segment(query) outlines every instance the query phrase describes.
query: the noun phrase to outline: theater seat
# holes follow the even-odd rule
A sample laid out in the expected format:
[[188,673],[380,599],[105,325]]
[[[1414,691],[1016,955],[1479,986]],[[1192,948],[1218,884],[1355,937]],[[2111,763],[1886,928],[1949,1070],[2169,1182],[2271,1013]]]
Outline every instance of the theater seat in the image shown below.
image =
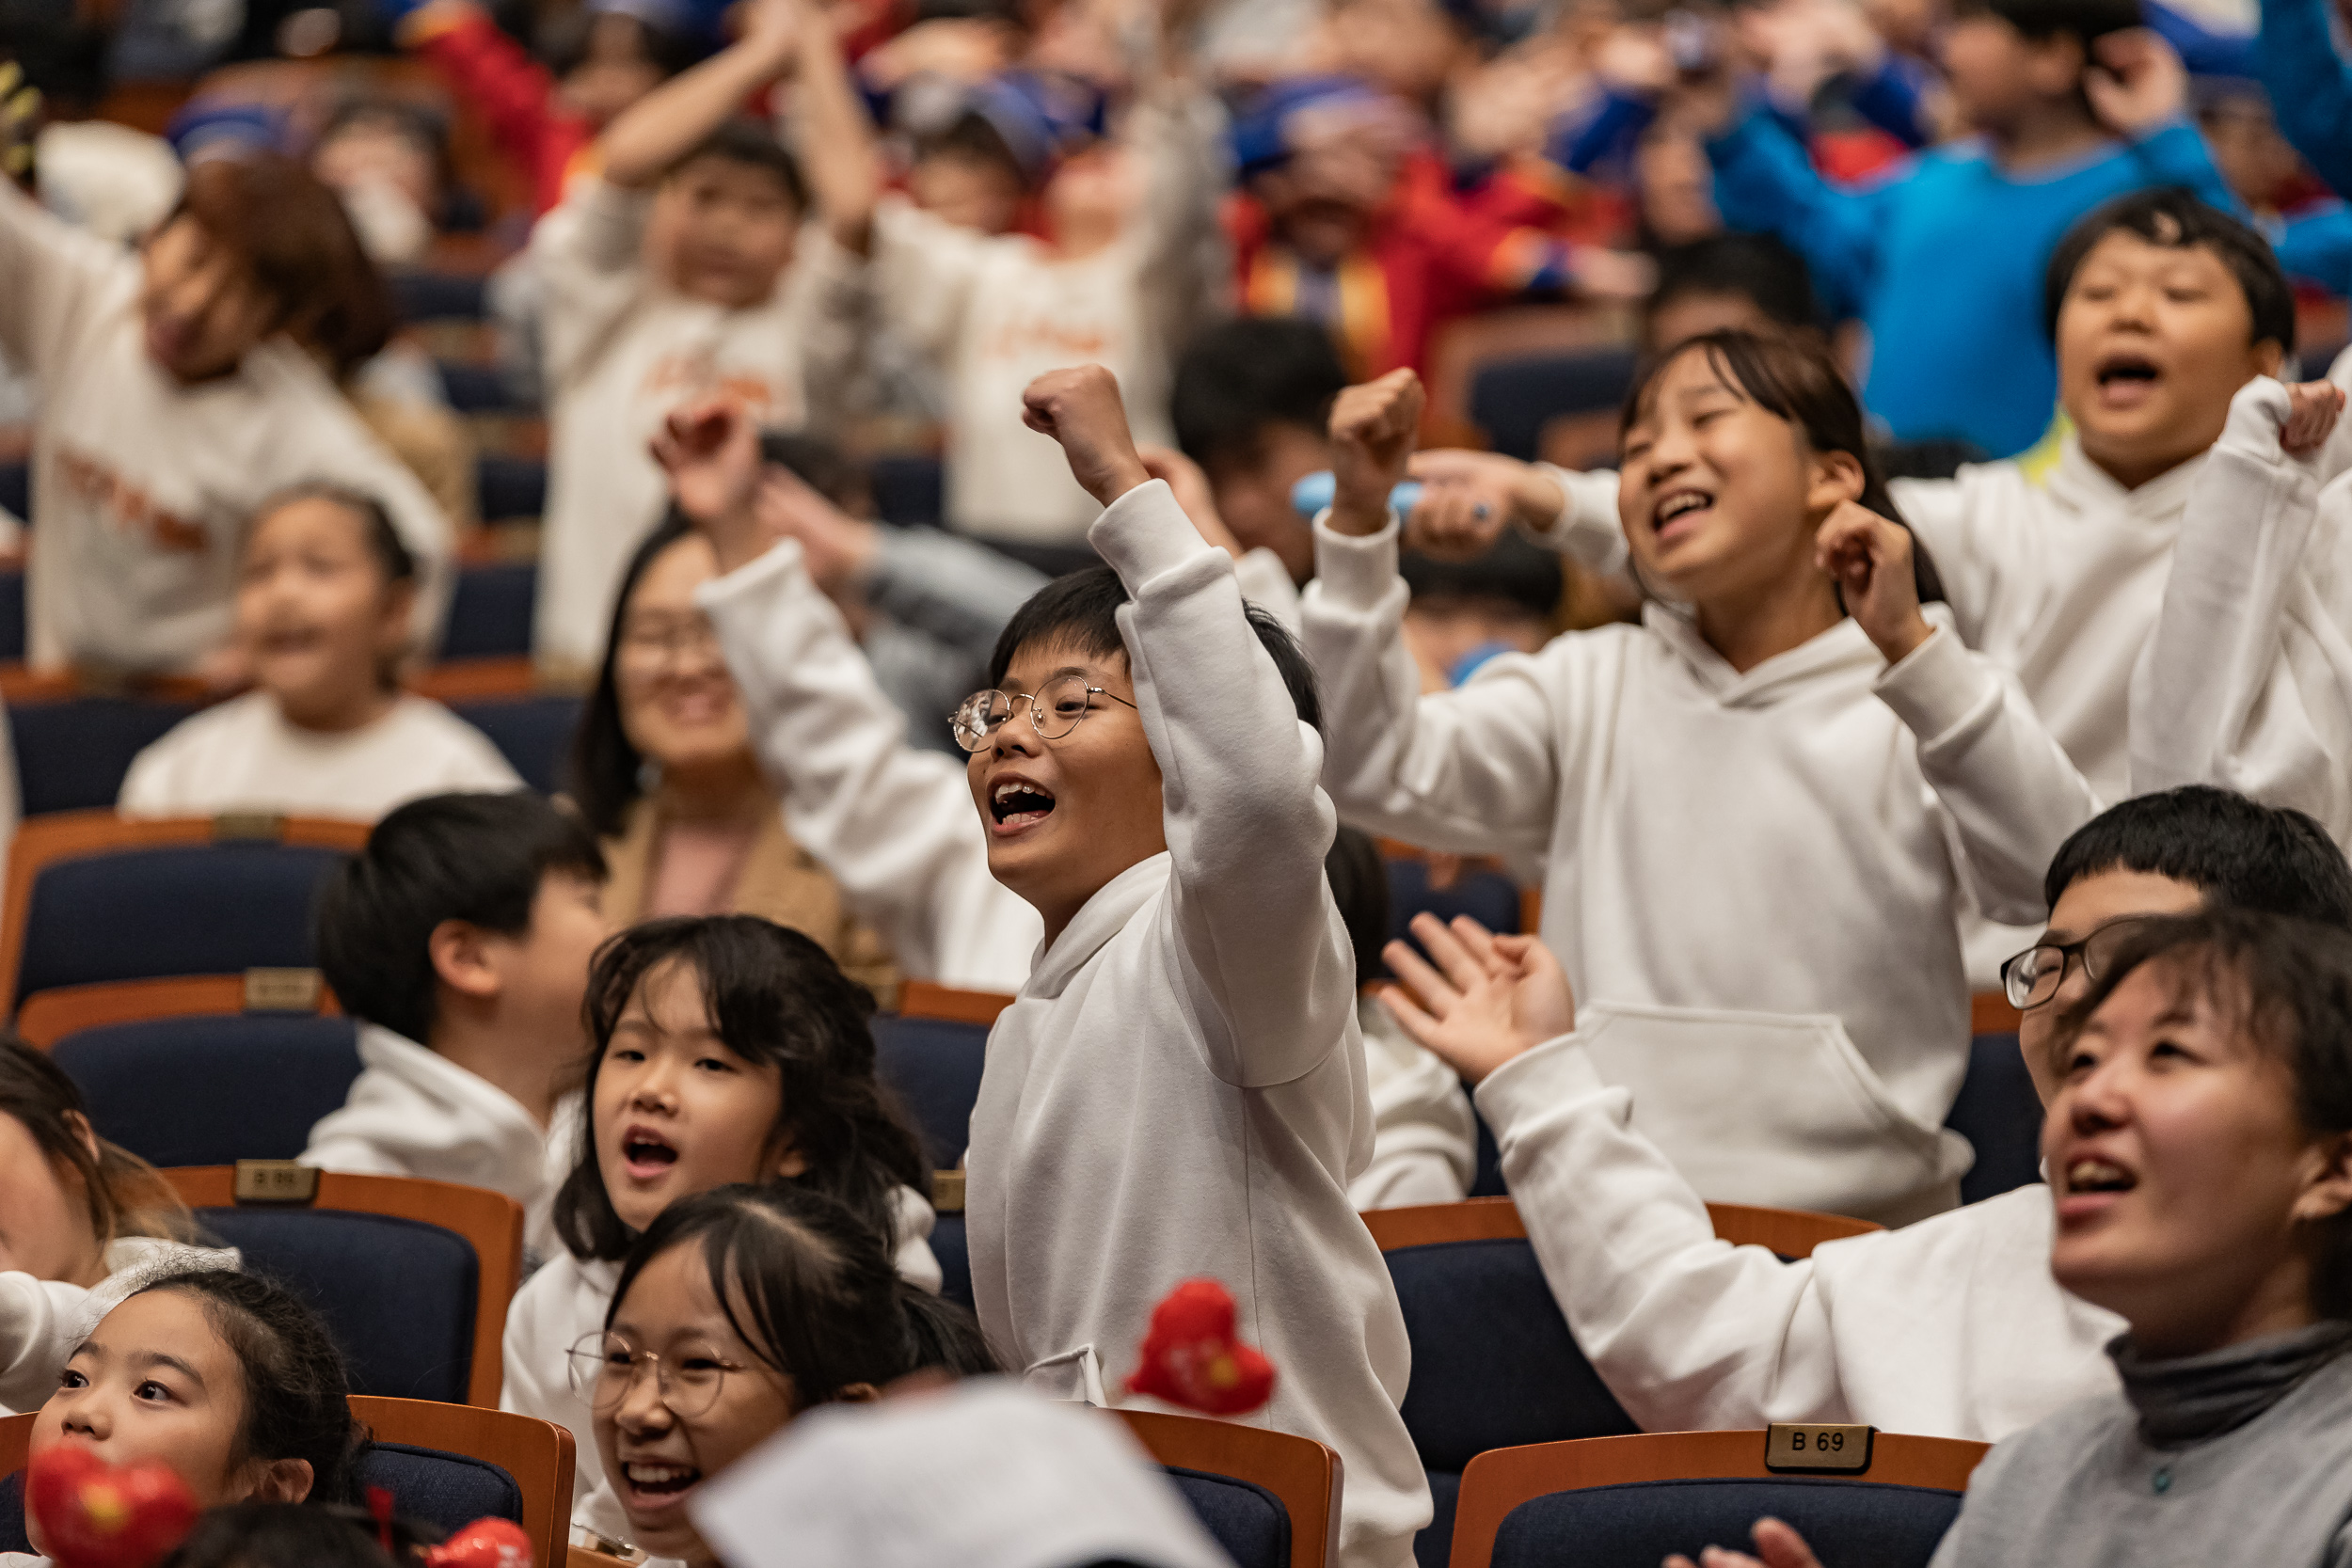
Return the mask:
[[458,574],[439,657],[445,660],[511,657],[529,655],[537,579],[536,562],[522,562],[464,566]]
[[24,575],[21,567],[0,568],[0,663],[21,662],[24,658],[26,644],[26,609]]
[[346,1018],[291,1015],[230,1015],[147,1021],[83,1030],[62,1037],[52,1055],[84,1092],[93,1125],[101,1134],[158,1166],[230,1164],[240,1159],[291,1159],[302,1152],[315,1121],[342,1106],[360,1069],[352,1021]]
[[453,712],[481,730],[497,747],[530,787],[547,794],[555,791],[582,705],[578,695],[546,693],[524,697],[490,699],[452,704]]
[[2015,1032],[1974,1036],[1968,1069],[1945,1125],[1965,1136],[1976,1150],[1975,1164],[1961,1180],[1962,1202],[1972,1203],[2041,1180],[2040,1148],[2044,1111],[2027,1070]]
[[1112,1413],[1168,1476],[1206,1530],[1238,1568],[1325,1568],[1335,1560],[1341,1479],[1339,1456],[1318,1441],[1240,1423],[1121,1408]]
[[1794,1527],[1826,1563],[1869,1564],[1871,1568],[1925,1568],[1960,1509],[1958,1491],[1822,1479],[1655,1481],[1554,1494],[1522,1504],[1505,1518],[1495,1539],[1492,1568],[1654,1568],[1671,1552],[1696,1558],[1708,1544],[1748,1550],[1755,1521],[1769,1514]]
[[544,512],[548,483],[546,464],[543,460],[485,452],[476,459],[477,510],[485,524],[517,518],[538,519]]
[[961,1212],[937,1213],[929,1244],[943,1273],[942,1297],[969,1308],[975,1307],[965,1216]]
[[1425,911],[1443,921],[1466,914],[1494,933],[1516,934],[1521,929],[1521,899],[1519,887],[1502,871],[1467,870],[1446,888],[1431,887],[1428,863],[1417,858],[1386,857],[1390,898],[1390,939],[1407,940],[1412,917]]
[[1290,1518],[1279,1498],[1263,1487],[1240,1478],[1170,1466],[1163,1469],[1212,1539],[1237,1568],[1289,1568],[1292,1555]]
[[1493,450],[1530,462],[1543,455],[1544,427],[1555,419],[1616,410],[1631,387],[1636,357],[1633,348],[1614,345],[1495,359],[1479,367],[1468,391],[1470,420],[1486,433]]
[[11,705],[8,714],[16,759],[23,813],[27,816],[74,810],[112,810],[129,768],[138,753],[196,711],[195,704],[117,696],[79,696]]
[[364,1451],[358,1468],[361,1487],[383,1487],[393,1496],[396,1514],[427,1522],[447,1534],[485,1516],[521,1522],[523,1494],[502,1466],[469,1455],[403,1444],[376,1443]]
[[977,1096],[989,1030],[986,1025],[939,1019],[882,1015],[873,1020],[877,1076],[901,1100],[920,1132],[929,1163],[936,1170],[955,1166],[961,1159],[968,1140],[970,1117]]
[[939,458],[921,454],[889,453],[876,457],[869,467],[869,482],[879,516],[885,522],[898,525],[939,525],[944,517],[944,469]]
[[481,320],[486,313],[486,278],[480,274],[448,273],[400,268],[388,270],[386,279],[392,292],[402,321],[408,323],[453,319]]

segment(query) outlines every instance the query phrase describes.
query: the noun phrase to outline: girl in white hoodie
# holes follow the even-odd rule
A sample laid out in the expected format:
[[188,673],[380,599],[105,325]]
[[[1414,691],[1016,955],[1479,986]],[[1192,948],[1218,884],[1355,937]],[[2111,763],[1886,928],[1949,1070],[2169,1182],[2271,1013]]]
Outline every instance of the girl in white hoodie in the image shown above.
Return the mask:
[[21,1412],[36,1407],[54,1391],[67,1355],[102,1313],[156,1274],[175,1269],[236,1266],[236,1253],[184,1244],[195,1229],[186,1209],[152,1166],[93,1133],[79,1090],[47,1055],[8,1037],[0,1040],[0,1408]]
[[1499,657],[1458,689],[1425,696],[1399,627],[1406,595],[1387,496],[1406,469],[1421,391],[1407,372],[1344,393],[1331,417],[1340,499],[1317,525],[1318,577],[1305,596],[1305,637],[1334,714],[1323,781],[1352,823],[1437,849],[1542,858],[1548,868],[1542,935],[1586,1002],[1587,1049],[1603,1078],[1634,1089],[1640,1125],[1705,1196],[1909,1221],[1951,1206],[1970,1151],[1942,1126],[1965,1068],[1970,1028],[1955,901],[1962,889],[2013,921],[2042,915],[2041,872],[2064,837],[2097,810],[2090,792],[2006,675],[1963,646],[1908,532],[1868,460],[1859,409],[1832,360],[1811,344],[1731,332],[1706,335],[1661,360],[1627,405],[1619,512],[1638,572],[1655,595],[1641,624],[1560,638],[1537,655]]
[[870,997],[807,937],[751,915],[652,920],[622,933],[596,956],[583,1008],[594,1042],[570,1172],[555,1200],[555,1226],[568,1250],[532,1276],[510,1307],[505,1332],[503,1407],[570,1426],[580,1443],[573,1522],[595,1535],[627,1541],[630,1527],[597,1462],[590,1404],[573,1390],[571,1352],[604,1327],[623,1262],[639,1236],[673,1203],[728,1184],[786,1180],[838,1198],[893,1252],[899,1274],[925,1290],[937,1291],[943,1275],[927,1244],[934,1215],[923,1194],[930,1179],[914,1137],[875,1078]]

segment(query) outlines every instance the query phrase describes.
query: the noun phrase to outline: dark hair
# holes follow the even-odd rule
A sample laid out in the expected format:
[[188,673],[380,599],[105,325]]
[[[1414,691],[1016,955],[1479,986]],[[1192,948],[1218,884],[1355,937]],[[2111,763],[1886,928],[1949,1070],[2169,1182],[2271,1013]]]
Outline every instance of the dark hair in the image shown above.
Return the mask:
[[[2352,1132],[2352,931],[2304,920],[2224,906],[2154,921],[2133,931],[2082,1000],[2062,1017],[2051,1045],[2053,1059],[2061,1064],[2091,1017],[2135,970],[2157,961],[2170,966],[2177,995],[2201,995],[2261,1050],[2285,1065],[2294,1082],[2297,1118],[2313,1138]],[[2323,1318],[2352,1318],[2352,1210],[2318,1222],[2319,1243],[2313,1264],[2312,1305]]]
[[2090,251],[2111,232],[2126,231],[2152,245],[2176,249],[2205,248],[2225,265],[2242,289],[2251,322],[2249,344],[2274,341],[2290,353],[2296,345],[2296,317],[2294,291],[2268,242],[2246,224],[2179,188],[2156,188],[2129,193],[2099,205],[2066,230],[2051,256],[2044,277],[2044,332],[2054,341],[2061,310],[2075,276]]
[[1269,426],[1286,422],[1323,436],[1333,403],[1349,380],[1328,331],[1303,318],[1243,318],[1222,323],[1197,335],[1176,364],[1170,394],[1170,416],[1180,450],[1203,466],[1256,457]]
[[1026,191],[1033,182],[1002,133],[977,109],[966,109],[937,128],[923,131],[914,138],[913,156],[916,163],[941,157],[998,165],[1011,175],[1017,186]]
[[2026,38],[2041,42],[2062,35],[2074,37],[2084,48],[2086,63],[2090,60],[2090,47],[2100,37],[2146,25],[2137,0],[1954,0],[1954,15],[1993,15],[2009,24]]
[[1372,836],[1342,824],[1325,859],[1326,875],[1354,953],[1356,983],[1360,986],[1379,976],[1391,914],[1391,904],[1386,864]]
[[234,256],[278,308],[270,327],[324,355],[339,379],[381,350],[390,336],[396,316],[389,288],[361,245],[339,198],[298,162],[274,152],[199,160],[187,173],[183,192],[171,218],[188,216]]
[[617,674],[617,659],[628,605],[642,578],[662,553],[695,531],[690,521],[674,507],[644,540],[626,564],[614,598],[596,681],[589,693],[572,740],[564,782],[565,790],[590,830],[599,837],[615,837],[623,832],[629,810],[642,794],[644,758],[629,739],[622,721]]
[[80,1188],[93,1234],[101,1246],[124,1236],[151,1235],[190,1241],[196,1232],[190,1213],[167,1180],[146,1161],[92,1133],[83,1092],[48,1054],[31,1048],[11,1033],[0,1032],[0,1112],[23,1126],[50,1165],[72,1171]]
[[[1858,402],[1825,343],[1788,334],[1723,329],[1701,334],[1665,350],[1653,360],[1629,393],[1620,417],[1619,448],[1634,423],[1652,410],[1658,385],[1667,369],[1689,353],[1703,353],[1714,373],[1766,411],[1798,427],[1814,452],[1842,451],[1853,457],[1864,474],[1859,504],[1908,530],[1880,470]],[[1914,535],[1914,580],[1921,603],[1940,602],[1947,596],[1928,547]]]
[[866,516],[873,511],[872,488],[866,471],[837,445],[824,437],[799,431],[762,431],[758,440],[763,463],[786,468],[839,510],[853,516]]
[[[205,1513],[161,1568],[387,1568],[419,1562],[423,1547],[439,1543],[442,1533],[423,1521],[396,1516],[380,1523],[362,1509],[346,1505],[246,1501],[215,1508]],[[389,1553],[381,1542],[388,1532],[392,1543]]]
[[673,1248],[699,1242],[712,1294],[736,1335],[771,1368],[791,1381],[793,1414],[837,1399],[847,1388],[863,1384],[878,1389],[918,1370],[940,1369],[960,1377],[996,1373],[1001,1368],[972,1312],[907,1282],[897,1271],[890,1247],[861,1216],[825,1194],[790,1182],[728,1185],[670,1204],[630,1249],[607,1309],[606,1327],[615,1323],[634,1280],[653,1259]]
[[231,1447],[232,1461],[299,1459],[310,1464],[313,1479],[308,1499],[338,1504],[355,1501],[355,1460],[367,1436],[350,1414],[348,1378],[343,1356],[319,1317],[289,1290],[259,1275],[224,1269],[207,1269],[163,1276],[133,1292],[181,1291],[199,1298],[213,1326],[236,1358],[243,1375],[245,1405],[242,1426]]
[[310,143],[313,157],[334,138],[353,129],[380,130],[399,135],[420,150],[432,166],[435,201],[426,215],[440,227],[449,193],[458,182],[452,155],[451,126],[445,114],[421,103],[377,94],[363,94],[347,99],[334,108]]
[[2122,870],[2166,877],[2200,888],[2208,907],[2225,907],[2306,920],[2352,931],[2352,866],[2320,823],[2299,810],[2265,806],[2231,791],[2199,784],[2137,797],[2107,809],[2076,830],[2060,845],[2044,876],[2044,906],[2053,906],[2074,881],[2106,871]]
[[[1024,646],[1063,647],[1086,657],[1104,659],[1115,654],[1124,659],[1127,651],[1116,619],[1117,609],[1128,602],[1127,591],[1110,565],[1096,565],[1064,575],[1041,589],[1016,611],[1000,635],[991,658],[988,677],[992,686],[1001,686],[1014,657]],[[1299,720],[1321,731],[1322,712],[1315,674],[1295,637],[1268,611],[1254,603],[1245,605],[1247,619],[1288,689]]]
[[359,520],[363,543],[389,584],[414,580],[419,573],[415,556],[402,538],[386,506],[373,496],[338,483],[310,480],[280,490],[266,498],[252,513],[255,522],[302,499],[329,502],[354,515]]
[[727,914],[647,921],[612,938],[598,953],[589,974],[584,1009],[594,1044],[585,1080],[590,1115],[581,1117],[577,1157],[554,1201],[555,1225],[567,1246],[579,1257],[610,1259],[628,1255],[635,1237],[613,1209],[598,1162],[594,1110],[596,1081],[619,1019],[650,974],[674,960],[694,969],[713,1029],[729,1051],[779,1073],[779,1106],[770,1143],[793,1148],[806,1160],[805,1174],[779,1180],[827,1194],[842,1202],[882,1239],[894,1235],[897,1187],[928,1188],[929,1171],[914,1135],[894,1098],[876,1077],[871,993],[847,976],[818,944],[804,935],[754,915]]
[[608,7],[586,5],[562,8],[547,15],[535,34],[537,55],[554,77],[564,78],[589,62],[596,32],[624,24],[634,31],[637,50],[663,78],[674,75],[694,63],[704,53],[691,37],[682,30],[661,25],[641,14]]
[[444,921],[458,920],[507,936],[528,933],[538,891],[548,873],[563,871],[601,882],[607,871],[595,838],[578,818],[530,791],[504,793],[456,793],[429,797],[402,805],[375,825],[363,849],[329,877],[321,892],[315,920],[320,968],[345,1012],[426,1044],[436,1013],[437,977],[428,945],[433,930]]
[[723,123],[672,163],[667,173],[674,177],[699,160],[713,159],[760,169],[773,176],[782,185],[796,214],[804,214],[811,209],[808,189],[798,162],[771,129],[752,119],[738,117]]
[[1667,305],[1688,295],[1727,295],[1749,299],[1769,319],[1788,330],[1824,329],[1824,316],[1804,261],[1794,249],[1771,235],[1727,232],[1664,248],[1657,254],[1657,282],[1642,309],[1645,338],[1656,315]]

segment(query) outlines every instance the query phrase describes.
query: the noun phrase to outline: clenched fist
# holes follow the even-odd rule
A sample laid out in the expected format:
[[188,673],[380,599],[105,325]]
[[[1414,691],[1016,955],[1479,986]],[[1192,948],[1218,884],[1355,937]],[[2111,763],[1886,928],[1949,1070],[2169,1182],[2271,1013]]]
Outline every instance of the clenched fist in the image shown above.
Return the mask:
[[1406,478],[1426,397],[1421,383],[1411,369],[1398,369],[1372,382],[1344,388],[1335,402],[1329,423],[1335,486],[1330,524],[1338,532],[1362,536],[1378,532],[1388,522],[1391,491]]
[[1116,378],[1103,366],[1089,365],[1044,373],[1024,389],[1024,420],[1028,426],[1061,444],[1074,480],[1104,506],[1151,479],[1131,435]]
[[1816,533],[1816,564],[1837,582],[1846,608],[1891,665],[1899,661],[1925,641],[1932,630],[1922,614],[1914,570],[1914,541],[1908,530],[1853,501],[1840,502]]

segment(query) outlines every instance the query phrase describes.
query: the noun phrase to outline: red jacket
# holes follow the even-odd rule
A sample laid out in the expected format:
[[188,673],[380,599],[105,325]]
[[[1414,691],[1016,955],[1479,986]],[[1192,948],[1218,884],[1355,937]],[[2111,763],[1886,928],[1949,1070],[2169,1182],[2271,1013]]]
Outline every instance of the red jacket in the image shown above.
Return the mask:
[[561,201],[567,179],[585,164],[596,135],[586,119],[559,105],[551,73],[469,0],[433,0],[404,21],[401,40],[440,72],[459,99],[484,117],[495,144],[531,181],[534,213],[543,214]]

